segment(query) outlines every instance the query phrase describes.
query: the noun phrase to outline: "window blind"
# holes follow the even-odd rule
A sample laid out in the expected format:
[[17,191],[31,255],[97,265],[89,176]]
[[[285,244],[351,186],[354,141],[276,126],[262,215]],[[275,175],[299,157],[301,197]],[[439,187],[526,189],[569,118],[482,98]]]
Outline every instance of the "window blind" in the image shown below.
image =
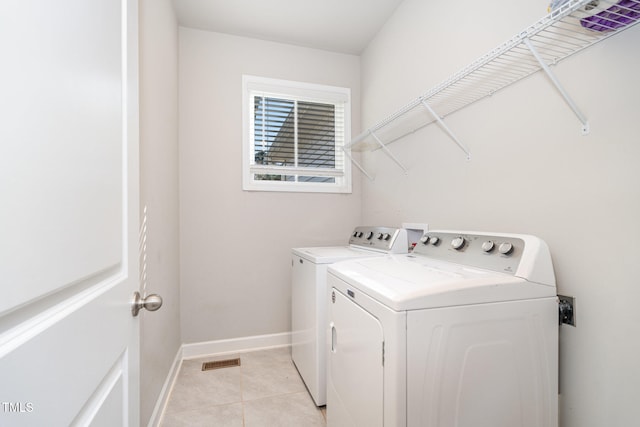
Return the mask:
[[243,75],[243,190],[255,191],[351,193],[351,165],[344,151],[346,139],[351,133],[350,114],[350,92],[348,88]]
[[344,144],[344,104],[340,102],[333,103],[308,101],[294,98],[253,94],[253,163],[251,169],[255,180],[278,180],[304,182],[335,182],[335,178],[344,176],[344,166],[345,158],[342,148]]

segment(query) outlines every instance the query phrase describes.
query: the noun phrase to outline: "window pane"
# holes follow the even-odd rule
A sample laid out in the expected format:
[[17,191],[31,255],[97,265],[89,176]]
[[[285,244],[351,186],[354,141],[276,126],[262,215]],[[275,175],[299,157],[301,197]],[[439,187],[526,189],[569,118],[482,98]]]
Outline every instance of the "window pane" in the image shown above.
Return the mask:
[[266,174],[255,174],[253,179],[260,181],[283,181],[294,182],[295,180],[295,176],[286,175]]
[[325,104],[306,102],[298,102],[298,166],[305,167],[316,167],[335,168],[335,106],[330,104]]
[[254,97],[254,115],[255,127],[254,131],[255,151],[255,163],[264,165],[295,166],[294,149],[295,134],[294,111],[295,102],[290,100],[262,97]]
[[336,182],[334,177],[323,177],[303,176],[299,176],[298,179],[299,182],[318,183],[334,183]]

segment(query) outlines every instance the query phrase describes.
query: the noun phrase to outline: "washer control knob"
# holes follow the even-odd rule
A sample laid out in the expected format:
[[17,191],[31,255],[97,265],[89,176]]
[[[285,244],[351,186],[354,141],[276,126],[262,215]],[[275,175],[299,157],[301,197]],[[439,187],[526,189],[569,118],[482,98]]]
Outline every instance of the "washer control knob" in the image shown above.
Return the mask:
[[489,240],[490,241],[485,241],[482,245],[482,250],[487,253],[493,251],[495,247],[495,243],[493,241]]
[[430,240],[429,236],[423,236],[420,240],[421,243],[425,245],[428,244],[429,240]]
[[507,242],[500,244],[498,250],[501,254],[506,255],[508,255],[512,253],[514,248],[512,244],[508,242]]
[[373,232],[369,231],[366,235],[366,239],[369,240],[373,237]]
[[464,246],[466,241],[465,240],[462,236],[457,236],[459,237],[454,238],[451,243],[452,248],[456,250],[461,250]]
[[382,240],[383,238],[383,233],[380,233],[380,232],[376,234],[376,238],[379,240]]
[[383,236],[383,240],[388,241],[391,237],[392,236],[388,233],[385,233]]
[[364,235],[363,234],[362,232],[358,232],[358,233],[357,237],[360,238]]
[[354,231],[352,235],[352,237],[358,237],[358,232],[356,231]]
[[438,237],[434,236],[432,236],[431,238],[430,236],[429,242],[431,245],[435,245],[434,246],[439,244],[440,240]]

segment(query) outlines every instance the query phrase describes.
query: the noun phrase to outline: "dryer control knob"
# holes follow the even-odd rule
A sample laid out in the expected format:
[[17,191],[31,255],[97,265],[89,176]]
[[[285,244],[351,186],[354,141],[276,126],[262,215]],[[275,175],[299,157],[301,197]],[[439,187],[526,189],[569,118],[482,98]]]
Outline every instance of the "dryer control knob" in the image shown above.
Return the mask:
[[373,237],[373,232],[369,231],[366,235],[366,239],[369,240]]
[[376,234],[376,238],[379,240],[382,240],[383,238],[383,233],[380,233],[380,232]]
[[466,240],[461,236],[454,238],[451,243],[452,248],[456,250],[460,250],[464,247]]
[[388,241],[391,237],[392,236],[388,233],[386,233],[383,235],[383,239],[386,241]]
[[498,250],[501,254],[506,255],[508,255],[512,253],[514,248],[513,249],[513,245],[510,243],[506,242],[501,244],[500,243]]
[[489,240],[490,241],[485,241],[482,245],[482,250],[487,253],[493,251],[494,247],[495,249],[495,244],[493,241]]
[[425,245],[428,244],[429,240],[429,237],[427,236],[423,236],[420,240],[421,243]]
[[437,237],[433,236],[429,239],[429,242],[430,244],[435,246],[436,244],[437,246],[440,241],[441,240]]

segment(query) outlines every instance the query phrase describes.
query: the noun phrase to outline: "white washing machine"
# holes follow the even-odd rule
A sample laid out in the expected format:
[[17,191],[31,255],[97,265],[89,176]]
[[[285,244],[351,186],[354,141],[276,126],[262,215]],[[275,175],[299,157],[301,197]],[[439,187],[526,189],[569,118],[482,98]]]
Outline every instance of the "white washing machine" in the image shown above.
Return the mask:
[[328,328],[326,299],[327,291],[326,282],[327,266],[338,261],[350,259],[370,257],[379,257],[389,253],[407,253],[409,245],[407,237],[407,230],[401,228],[379,227],[362,227],[354,229],[347,246],[296,248],[292,249],[292,358],[316,405],[321,406],[326,404],[326,333]]
[[431,231],[424,236],[411,254],[347,261],[334,264],[328,268],[329,330],[327,421],[329,427],[354,427],[553,427],[557,427],[558,355],[558,306],[553,268],[548,247],[541,239],[527,235],[471,232]]

